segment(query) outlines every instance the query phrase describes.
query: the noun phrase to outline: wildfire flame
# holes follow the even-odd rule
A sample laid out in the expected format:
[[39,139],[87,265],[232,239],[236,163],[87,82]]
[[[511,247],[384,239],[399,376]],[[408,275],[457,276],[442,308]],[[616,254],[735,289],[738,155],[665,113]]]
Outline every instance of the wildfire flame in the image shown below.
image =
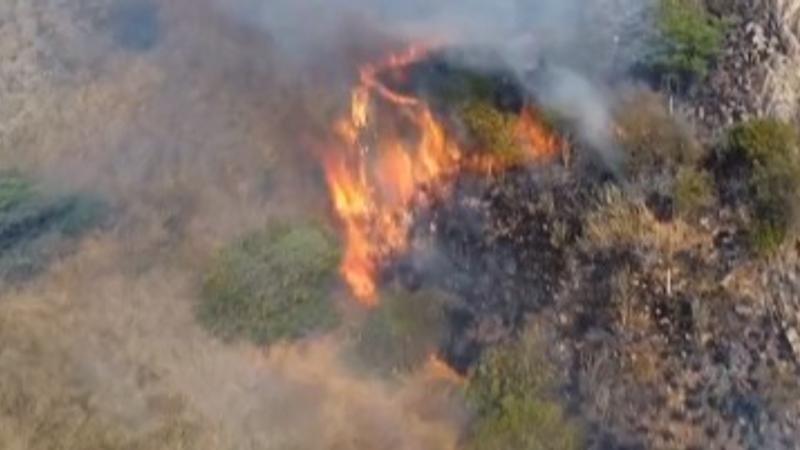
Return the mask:
[[[421,98],[393,90],[380,80],[380,74],[401,71],[426,57],[430,53],[425,47],[413,46],[402,53],[391,55],[381,62],[364,65],[359,72],[359,83],[352,91],[349,113],[338,119],[333,126],[334,142],[322,158],[334,209],[341,223],[346,244],[340,271],[355,297],[367,307],[377,305],[376,294],[381,264],[391,256],[407,249],[412,206],[425,202],[429,195],[445,194],[453,176],[463,169],[492,172],[503,168],[503,162],[487,153],[479,155],[466,153],[448,134],[445,126]],[[564,142],[544,126],[533,110],[526,108],[520,116],[514,133],[531,161],[540,161],[557,155]]]
[[462,385],[466,383],[466,377],[460,374],[454,369],[443,359],[439,356],[435,354],[431,354],[425,367],[426,372],[432,379],[445,381],[455,385]]

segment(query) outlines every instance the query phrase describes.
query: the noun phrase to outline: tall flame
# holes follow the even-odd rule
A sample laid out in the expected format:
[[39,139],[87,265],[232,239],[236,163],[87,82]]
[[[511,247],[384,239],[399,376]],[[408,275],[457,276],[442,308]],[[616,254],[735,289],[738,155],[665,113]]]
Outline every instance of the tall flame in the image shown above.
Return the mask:
[[[502,162],[493,160],[490,155],[467,155],[449,135],[443,123],[438,120],[428,105],[420,98],[394,91],[381,81],[380,76],[383,72],[400,71],[428,56],[426,48],[414,46],[399,54],[395,54],[378,63],[365,65],[360,71],[359,83],[352,91],[349,113],[340,118],[333,126],[335,142],[322,158],[334,209],[341,223],[346,244],[340,271],[355,297],[366,306],[375,306],[381,265],[392,255],[405,250],[408,245],[408,231],[412,221],[412,207],[426,200],[426,195],[441,195],[447,192],[450,180],[463,168],[490,172],[502,167]],[[563,141],[543,126],[534,112],[526,109],[521,115],[516,128],[516,137],[525,147],[530,160],[537,161],[552,157],[559,151]]]

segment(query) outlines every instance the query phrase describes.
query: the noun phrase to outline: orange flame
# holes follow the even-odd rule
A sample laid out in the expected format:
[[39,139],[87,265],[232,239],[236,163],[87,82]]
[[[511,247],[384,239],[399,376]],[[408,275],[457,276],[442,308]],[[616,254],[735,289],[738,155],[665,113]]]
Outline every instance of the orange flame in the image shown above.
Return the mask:
[[[381,81],[379,75],[385,72],[402,70],[425,57],[429,52],[423,47],[416,46],[376,64],[368,64],[360,69],[360,84],[352,90],[350,112],[334,123],[333,131],[337,141],[324,156],[324,167],[334,209],[342,225],[346,246],[340,270],[355,297],[367,307],[375,306],[379,274],[382,264],[392,255],[407,249],[412,207],[425,199],[422,192],[440,195],[446,193],[450,180],[463,168],[490,173],[503,165],[488,155],[467,155],[448,134],[446,128],[422,99],[394,91]],[[520,117],[515,134],[527,149],[531,161],[543,161],[557,154],[563,142],[542,125],[533,111],[525,111]]]
[[425,367],[427,372],[431,378],[448,382],[457,385],[462,385],[466,383],[466,377],[460,374],[439,356],[435,353],[430,355],[430,356]]
[[565,150],[566,142],[563,138],[555,134],[546,127],[538,116],[536,112],[529,108],[525,108],[522,112],[515,131],[516,136],[520,143],[525,146],[527,152],[531,159],[535,161],[545,162],[551,160],[561,152]]

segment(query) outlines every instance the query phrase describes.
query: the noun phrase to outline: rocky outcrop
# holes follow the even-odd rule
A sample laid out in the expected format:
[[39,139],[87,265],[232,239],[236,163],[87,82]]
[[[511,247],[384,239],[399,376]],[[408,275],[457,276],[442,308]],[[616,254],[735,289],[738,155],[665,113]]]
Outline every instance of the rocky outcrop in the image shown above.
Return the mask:
[[800,119],[800,0],[766,0],[748,1],[736,0],[711,9],[728,20],[730,26],[724,51],[709,79],[696,93],[693,100],[693,112],[696,118],[711,130],[719,130],[736,122],[754,117],[770,116],[792,121]]
[[787,120],[797,119],[800,108],[800,0],[769,0],[767,7],[769,32],[778,39],[780,44],[779,51],[772,54],[767,66],[762,90],[759,94],[761,100],[767,113]]
[[795,255],[784,255],[783,257],[773,262],[763,278],[762,282],[765,295],[764,299],[770,307],[774,309],[773,315],[778,319],[783,331],[786,342],[793,353],[796,360],[800,363],[800,262]]

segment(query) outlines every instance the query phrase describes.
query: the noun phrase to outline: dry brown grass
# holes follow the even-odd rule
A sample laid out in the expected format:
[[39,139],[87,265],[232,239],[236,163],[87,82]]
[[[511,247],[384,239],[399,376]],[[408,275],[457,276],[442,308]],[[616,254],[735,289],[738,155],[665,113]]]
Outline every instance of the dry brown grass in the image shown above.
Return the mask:
[[344,351],[335,336],[261,350],[248,344],[228,345],[209,336],[194,320],[191,307],[196,288],[186,262],[192,252],[168,259],[141,250],[133,256],[143,262],[151,259],[154,266],[143,270],[140,263],[122,267],[113,263],[130,253],[106,235],[86,242],[75,256],[57,265],[36,283],[5,297],[0,308],[0,448],[84,450],[224,450],[228,448],[263,450],[309,449],[338,450],[454,449],[457,438],[458,400],[416,373],[390,381],[352,370],[341,357]]
[[603,192],[596,210],[589,214],[586,224],[586,236],[583,244],[601,248],[627,248],[650,249],[665,253],[672,253],[683,249],[707,244],[708,236],[679,219],[668,223],[659,222],[648,209],[642,199],[612,187]]
[[[101,32],[88,23],[66,25],[39,42],[43,52],[15,65],[1,65],[0,85],[7,81],[5,69],[38,76],[0,107],[0,168],[19,167],[60,185],[85,187],[107,195],[114,209],[113,223],[82,240],[68,258],[61,258],[38,278],[0,297],[0,448],[14,450],[306,450],[389,450],[454,448],[458,439],[457,404],[414,377],[390,382],[350,371],[337,360],[340,349],[336,342],[302,343],[265,352],[248,344],[226,345],[204,331],[192,313],[208,258],[224,244],[276,217],[318,214],[324,201],[313,182],[299,129],[308,125],[301,119],[319,105],[319,98],[306,98],[273,77],[276,68],[265,49],[269,40],[243,34],[239,24],[220,24],[207,1],[173,0],[159,2],[168,32],[150,53],[108,52]],[[12,9],[14,19],[0,23],[0,31],[35,39],[39,20],[69,22],[77,4],[100,8],[111,0],[63,3],[13,0],[0,6],[0,16]],[[40,76],[57,65],[49,56],[67,56],[85,64],[63,68],[67,78]],[[61,42],[73,53],[47,53],[65,30],[78,36]],[[314,94],[328,92],[321,80]]]
[[639,301],[636,285],[638,284],[635,274],[627,268],[615,273],[611,283],[611,302],[617,309],[617,313],[619,317],[619,323],[624,331],[628,332],[635,336],[644,334],[651,322],[649,312],[643,308],[642,302]]
[[106,413],[98,406],[96,396],[83,374],[85,370],[73,356],[74,351],[71,331],[59,320],[65,310],[52,305],[12,303],[4,303],[0,309],[0,418],[0,448],[11,450],[79,450],[92,449],[115,450],[168,450],[215,449],[213,431],[190,412],[179,395],[151,395],[147,401],[152,404],[153,421],[139,426],[127,423]]

